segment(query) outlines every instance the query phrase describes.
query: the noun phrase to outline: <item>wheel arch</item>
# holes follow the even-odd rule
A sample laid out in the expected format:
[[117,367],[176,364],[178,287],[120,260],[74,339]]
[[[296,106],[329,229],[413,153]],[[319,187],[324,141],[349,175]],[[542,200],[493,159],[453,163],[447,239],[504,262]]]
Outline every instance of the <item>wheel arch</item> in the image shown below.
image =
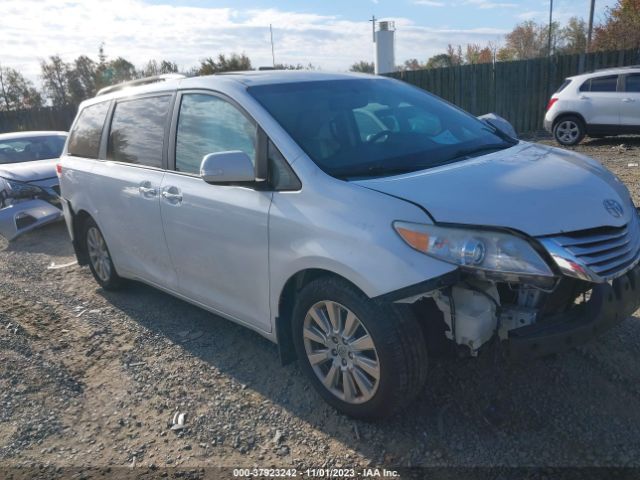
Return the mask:
[[310,282],[320,278],[338,278],[349,283],[362,292],[362,289],[349,279],[332,271],[320,268],[308,268],[291,275],[284,285],[279,295],[278,306],[278,313],[275,319],[276,338],[282,364],[287,365],[297,359],[293,342],[291,328],[292,314],[295,303],[296,295]]
[[566,111],[568,112],[563,112],[557,115],[554,119],[552,125],[552,129],[554,129],[557,124],[562,120],[568,117],[577,117],[582,123],[585,128],[587,127],[587,123],[583,115],[577,112],[571,111]]
[[71,213],[73,237],[73,245],[79,265],[88,265],[89,260],[83,240],[82,241],[83,228],[87,220],[93,218],[89,212],[83,209],[81,209],[76,212],[75,213],[72,208]]

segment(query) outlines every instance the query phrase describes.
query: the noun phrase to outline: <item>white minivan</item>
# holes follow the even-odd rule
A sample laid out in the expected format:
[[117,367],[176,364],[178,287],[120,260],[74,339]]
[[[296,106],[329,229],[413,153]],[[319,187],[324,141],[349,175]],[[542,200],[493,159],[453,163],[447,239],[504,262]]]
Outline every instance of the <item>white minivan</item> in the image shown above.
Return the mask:
[[576,153],[524,142],[424,91],[395,80],[367,75],[266,71],[187,78],[160,76],[106,89],[81,105],[59,165],[64,213],[79,263],[90,267],[98,283],[106,290],[122,286],[124,278],[144,282],[256,331],[278,344],[283,363],[296,359],[320,395],[339,410],[356,417],[373,418],[396,412],[416,396],[426,380],[428,353],[477,355],[488,349],[502,348],[515,358],[547,355],[584,342],[632,314],[640,304],[640,221],[626,186],[596,161]]

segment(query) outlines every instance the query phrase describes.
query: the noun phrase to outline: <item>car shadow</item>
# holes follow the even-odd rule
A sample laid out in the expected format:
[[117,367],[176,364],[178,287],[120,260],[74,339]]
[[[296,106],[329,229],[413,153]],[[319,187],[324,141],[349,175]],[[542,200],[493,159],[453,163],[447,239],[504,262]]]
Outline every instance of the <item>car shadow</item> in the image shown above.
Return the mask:
[[[378,422],[358,421],[337,413],[312,390],[296,363],[285,366],[280,365],[277,347],[256,333],[150,287],[133,282],[122,292],[97,291],[108,301],[151,332],[167,338],[190,354],[286,410],[290,414],[342,444],[355,449],[373,464],[402,466],[439,465],[475,466],[480,465],[546,466],[551,465],[627,465],[640,463],[640,410],[630,408],[640,397],[640,370],[636,368],[640,357],[640,324],[636,318],[627,320],[591,345],[565,354],[518,364],[510,363],[497,351],[476,359],[432,360],[427,384],[417,399],[401,413]],[[291,443],[298,443],[306,439],[304,432],[289,432]]]

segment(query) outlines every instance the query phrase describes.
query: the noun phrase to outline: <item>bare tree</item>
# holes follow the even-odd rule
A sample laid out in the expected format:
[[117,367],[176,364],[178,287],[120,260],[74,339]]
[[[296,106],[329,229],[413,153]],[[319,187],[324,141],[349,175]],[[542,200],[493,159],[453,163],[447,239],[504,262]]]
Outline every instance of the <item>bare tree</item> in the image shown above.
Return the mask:
[[70,104],[69,81],[68,83],[70,66],[57,55],[49,57],[49,63],[45,60],[41,61],[41,74],[45,93],[51,101],[54,106],[66,105]]
[[352,72],[365,73],[374,73],[375,70],[374,63],[361,60],[355,63],[350,67],[350,71]]
[[19,72],[12,68],[0,66],[0,110],[10,111],[13,110],[20,110],[41,107],[43,103],[41,94],[36,89],[32,83],[28,80]]

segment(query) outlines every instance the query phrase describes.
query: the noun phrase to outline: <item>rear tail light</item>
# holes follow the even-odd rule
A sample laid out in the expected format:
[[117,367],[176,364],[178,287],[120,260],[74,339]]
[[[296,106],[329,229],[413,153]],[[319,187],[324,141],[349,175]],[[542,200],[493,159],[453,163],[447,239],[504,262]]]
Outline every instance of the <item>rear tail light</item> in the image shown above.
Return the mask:
[[56,172],[58,176],[61,176],[62,172],[62,167],[61,163],[56,163]]
[[551,98],[548,103],[547,106],[546,111],[549,111],[558,100],[558,98]]

